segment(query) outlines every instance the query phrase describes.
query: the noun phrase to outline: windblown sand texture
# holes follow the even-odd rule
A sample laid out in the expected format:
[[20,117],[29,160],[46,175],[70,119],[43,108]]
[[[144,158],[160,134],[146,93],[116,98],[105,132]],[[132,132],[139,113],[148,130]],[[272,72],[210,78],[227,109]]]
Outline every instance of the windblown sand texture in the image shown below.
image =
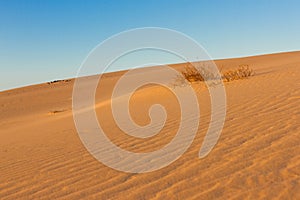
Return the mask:
[[[200,82],[192,85],[197,94],[201,112],[199,127],[196,137],[189,149],[180,158],[170,165],[160,170],[143,174],[132,174],[116,171],[97,161],[86,149],[81,142],[75,128],[72,112],[72,92],[74,80],[41,84],[0,92],[0,199],[150,199],[300,199],[300,56],[300,52],[292,52],[233,59],[217,60],[216,64],[224,70],[234,68],[241,64],[247,64],[255,71],[256,75],[247,79],[224,83],[227,96],[227,113],[224,128],[218,143],[206,158],[199,159],[198,154],[210,120],[210,103],[208,91]],[[165,88],[156,86],[143,87],[132,96],[130,103],[130,110],[133,118],[137,124],[142,125],[149,123],[148,108],[155,103],[164,105],[168,115],[165,126],[159,134],[148,139],[139,139],[126,135],[116,126],[111,113],[110,100],[111,90],[123,72],[104,74],[102,81],[103,86],[98,89],[96,97],[96,109],[99,121],[111,140],[120,147],[135,152],[150,152],[161,148],[173,138],[178,128],[180,113],[178,102],[173,94]],[[182,69],[185,64],[176,64],[175,69]]]

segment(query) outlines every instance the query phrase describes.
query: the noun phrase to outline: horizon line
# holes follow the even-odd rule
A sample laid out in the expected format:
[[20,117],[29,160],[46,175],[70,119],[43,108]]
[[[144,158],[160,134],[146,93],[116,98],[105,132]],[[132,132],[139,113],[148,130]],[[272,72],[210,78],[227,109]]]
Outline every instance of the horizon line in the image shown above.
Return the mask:
[[[300,52],[300,50],[289,50],[285,51],[280,51],[268,53],[257,54],[241,56],[233,57],[214,58],[211,59],[211,61],[218,61],[234,59],[239,59],[255,57],[272,55],[288,53],[293,53]],[[24,85],[22,85],[14,87],[2,89],[0,89],[0,93],[22,88],[38,85],[47,83],[53,81],[58,80],[75,79],[79,77],[69,77],[65,76],[60,78],[50,80],[46,80],[42,82],[37,82]],[[120,72],[132,69],[133,68],[125,68],[121,70],[111,71],[103,73],[104,74]],[[184,62],[180,63],[181,62],[177,63],[173,63],[161,64],[164,65],[178,65],[183,64],[188,62]],[[191,62],[203,62],[208,60],[196,60],[194,61],[188,61]],[[95,74],[91,75],[87,75],[82,77],[94,76],[92,75],[97,75],[99,74]],[[156,67],[154,66],[144,66],[147,67]]]

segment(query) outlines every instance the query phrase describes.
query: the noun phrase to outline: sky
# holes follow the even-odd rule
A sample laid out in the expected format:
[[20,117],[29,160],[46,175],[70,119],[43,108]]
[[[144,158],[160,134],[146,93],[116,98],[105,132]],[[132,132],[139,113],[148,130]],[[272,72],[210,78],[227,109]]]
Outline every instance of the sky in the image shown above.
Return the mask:
[[171,29],[181,32],[191,37],[203,46],[213,59],[238,57],[279,52],[300,50],[300,1],[294,0],[214,0],[106,0],[91,1],[77,0],[0,0],[0,91],[23,86],[64,78],[75,77],[80,66],[91,50],[101,42],[113,35],[133,28],[150,27],[159,27]]

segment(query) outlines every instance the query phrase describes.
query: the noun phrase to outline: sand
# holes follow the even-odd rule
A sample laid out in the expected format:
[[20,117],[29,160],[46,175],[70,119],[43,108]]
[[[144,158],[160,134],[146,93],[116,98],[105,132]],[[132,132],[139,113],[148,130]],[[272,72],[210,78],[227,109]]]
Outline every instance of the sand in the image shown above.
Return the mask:
[[[300,52],[283,53],[223,60],[216,60],[217,65],[226,70],[241,64],[248,64],[255,71],[256,75],[247,79],[225,83],[227,99],[227,113],[224,128],[217,144],[207,157],[199,159],[198,154],[210,120],[210,103],[207,89],[200,84],[193,84],[200,104],[201,116],[196,138],[186,152],[177,160],[168,166],[157,171],[141,174],[134,174],[116,171],[96,160],[84,147],[76,131],[72,114],[72,92],[74,80],[67,82],[46,83],[0,92],[0,199],[110,199],[268,199],[300,199],[300,67]],[[96,102],[97,115],[103,129],[109,132],[108,137],[116,144],[125,149],[135,152],[150,152],[161,148],[173,138],[178,128],[180,113],[178,103],[171,92],[162,87],[150,86],[141,89],[133,95],[130,105],[133,119],[140,125],[149,124],[148,109],[152,104],[157,103],[164,105],[168,113],[167,121],[161,133],[148,139],[137,139],[122,133],[113,120],[110,105],[110,89],[124,72],[116,72],[105,75],[102,81],[104,86],[97,91]],[[181,69],[184,64],[173,65],[177,69]]]

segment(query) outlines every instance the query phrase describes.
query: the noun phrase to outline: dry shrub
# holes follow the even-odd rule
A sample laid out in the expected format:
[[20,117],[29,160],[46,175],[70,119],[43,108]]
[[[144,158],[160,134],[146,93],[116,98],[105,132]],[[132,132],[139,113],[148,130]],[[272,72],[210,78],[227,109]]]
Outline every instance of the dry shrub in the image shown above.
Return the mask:
[[189,82],[205,81],[204,80],[204,79],[201,74],[199,70],[191,66],[187,66],[183,69],[185,70],[181,72],[185,79]]
[[53,110],[48,113],[50,114],[56,114],[61,113],[67,111],[64,109],[60,110]]
[[48,82],[46,83],[50,85],[51,84],[63,82],[69,82],[72,80],[70,79],[67,79],[63,80],[56,80]]
[[[191,83],[194,82],[201,82],[215,80],[219,80],[218,75],[209,70],[209,68],[205,67],[200,67],[196,68],[190,65],[187,65],[181,73],[183,75],[184,79]],[[250,65],[239,65],[239,67],[235,69],[226,71],[225,72],[221,72],[221,77],[224,81],[229,82],[234,80],[243,79],[254,75],[254,71],[248,66]],[[178,77],[177,78],[177,82],[183,82],[183,80]]]
[[189,82],[195,82],[202,81],[200,82],[211,80],[216,80],[218,76],[210,70],[209,69],[208,67],[203,66],[196,68],[190,65],[188,65],[183,69],[185,70],[181,72],[185,79]]
[[236,69],[226,71],[223,73],[222,74],[222,79],[228,82],[235,80],[243,79],[254,75],[254,71],[248,66],[250,65],[238,65],[240,66]]

